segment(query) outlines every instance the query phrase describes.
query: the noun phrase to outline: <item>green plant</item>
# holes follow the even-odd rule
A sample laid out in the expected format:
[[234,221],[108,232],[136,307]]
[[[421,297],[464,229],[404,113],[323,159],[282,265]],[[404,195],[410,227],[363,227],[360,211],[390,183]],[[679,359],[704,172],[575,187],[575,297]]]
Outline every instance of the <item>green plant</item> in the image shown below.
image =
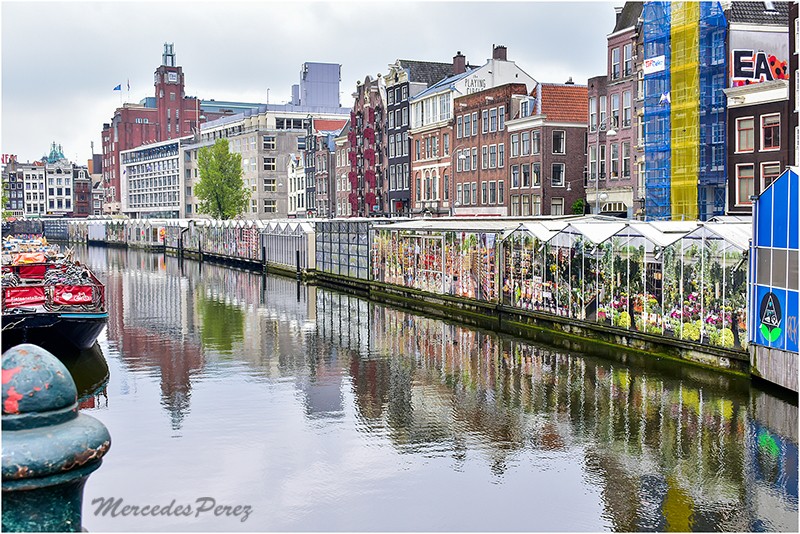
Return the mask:
[[681,339],[687,339],[691,341],[700,341],[700,328],[696,323],[692,322],[688,322],[683,325],[682,334]]
[[729,348],[733,348],[735,339],[732,330],[729,328],[722,328],[720,338],[720,343],[722,347]]
[[631,325],[631,316],[627,311],[623,311],[614,317],[615,326],[617,326],[628,329]]
[[577,199],[572,205],[572,213],[577,215],[581,215],[585,213],[585,203],[584,199]]

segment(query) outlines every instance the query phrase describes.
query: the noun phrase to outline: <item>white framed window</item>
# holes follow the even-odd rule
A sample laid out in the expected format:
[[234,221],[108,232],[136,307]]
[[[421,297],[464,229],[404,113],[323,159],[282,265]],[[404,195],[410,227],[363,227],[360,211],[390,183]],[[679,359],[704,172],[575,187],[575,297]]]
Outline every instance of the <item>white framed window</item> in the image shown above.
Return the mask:
[[[622,126],[627,128],[631,126],[632,111],[631,108],[631,92],[626,90],[623,94],[623,105],[622,122]],[[722,91],[717,91],[718,93],[722,93]]]
[[477,204],[478,202],[477,182],[472,182],[472,204]]
[[492,169],[497,168],[497,145],[493,144],[489,146],[489,168]]
[[624,66],[623,75],[628,76],[633,73],[633,69],[632,52],[633,48],[632,43],[630,43],[623,46],[623,56]]
[[519,134],[515,133],[510,135],[511,145],[511,151],[510,158],[514,158],[519,156],[520,152],[519,153],[520,147]]
[[778,114],[761,115],[761,151],[771,151],[780,150],[780,115]]
[[511,174],[510,183],[512,189],[518,189],[520,186],[520,182],[519,165],[511,165]]
[[472,115],[472,129],[471,133],[473,136],[478,134],[478,116],[477,112],[473,112]]
[[472,150],[472,169],[477,170],[478,166],[478,158],[477,147],[473,147]]
[[463,154],[461,149],[457,149],[455,154],[456,158],[456,172],[463,172]]
[[504,167],[505,159],[505,152],[504,143],[500,143],[499,145],[498,143],[498,160],[497,164],[498,168],[502,168]]
[[464,125],[463,133],[463,137],[468,137],[472,135],[471,120],[471,114],[466,114],[463,118],[463,127]]
[[530,132],[526,131],[521,133],[521,155],[525,156],[530,155]]
[[611,78],[616,79],[620,77],[620,52],[619,48],[613,48],[611,52]]
[[565,183],[564,176],[564,163],[553,163],[551,170],[551,183],[552,187],[564,187]]
[[275,171],[276,169],[276,158],[274,157],[267,157],[263,158],[263,170],[271,171]]
[[522,188],[529,188],[531,185],[531,181],[530,164],[521,164],[522,180]]
[[498,116],[498,112],[497,108],[491,108],[489,111],[489,132],[495,132],[498,130],[497,123]]
[[610,165],[611,163],[611,179],[617,179],[619,176],[619,143],[612,143],[611,146]]
[[498,117],[499,115],[498,124],[498,130],[502,132],[505,128],[505,106],[500,106],[498,109]]
[[630,162],[630,142],[622,142],[622,176],[626,178],[630,176],[631,169]]
[[489,184],[489,204],[493,204],[491,205],[497,204],[497,182],[495,181],[490,181]]
[[504,180],[499,180],[498,183],[498,204],[502,205],[505,203],[504,200],[505,191],[504,188]]
[[761,163],[761,167],[760,171],[761,177],[760,189],[759,193],[763,192],[781,173],[781,167],[780,162],[767,162],[765,163]]
[[589,154],[589,164],[587,180],[594,181],[597,176],[597,145],[590,145],[588,150]]
[[488,133],[489,129],[489,110],[482,110],[482,133]]
[[487,184],[489,184],[485,181],[481,181],[481,204],[486,205],[488,200],[487,191]]
[[596,110],[597,102],[597,97],[590,97],[588,107],[589,105],[589,123],[590,131],[592,132],[596,131],[597,127],[597,108]]
[[754,151],[754,117],[744,117],[736,119],[736,153],[748,153]]
[[620,112],[620,97],[619,93],[611,94],[611,122],[610,127],[618,128],[620,124],[619,120]]
[[481,168],[483,169],[487,169],[488,167],[488,148],[487,144],[482,146],[481,159]]
[[565,131],[561,130],[553,130],[552,135],[552,154],[565,154],[566,152]]
[[458,116],[456,120],[456,135],[457,139],[458,139],[462,138],[463,134],[463,118],[462,116]]
[[607,114],[607,100],[606,96],[599,96],[598,103],[599,101],[599,129],[604,130],[609,126],[606,124]]
[[753,164],[738,164],[736,167],[736,205],[739,206],[749,205],[753,202],[749,199],[754,193],[754,168]]
[[456,203],[460,204],[464,204],[463,197],[463,193],[462,184],[460,183],[456,185]]

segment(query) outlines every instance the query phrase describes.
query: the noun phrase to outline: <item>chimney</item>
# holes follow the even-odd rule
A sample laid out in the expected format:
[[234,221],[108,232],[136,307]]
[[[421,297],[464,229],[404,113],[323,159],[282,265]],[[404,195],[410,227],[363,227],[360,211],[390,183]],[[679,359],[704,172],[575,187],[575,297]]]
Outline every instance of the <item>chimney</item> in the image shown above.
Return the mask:
[[568,80],[568,81],[565,82],[565,85],[574,85],[574,82],[572,77],[570,76]]
[[618,6],[614,8],[616,13],[615,24],[618,24],[620,19],[621,14],[623,10],[623,6]]
[[458,51],[456,55],[453,58],[453,68],[452,66],[453,75],[464,73],[466,70],[466,59],[464,55],[462,55],[461,51]]
[[493,46],[493,59],[503,61],[507,61],[507,50],[506,46],[502,45]]

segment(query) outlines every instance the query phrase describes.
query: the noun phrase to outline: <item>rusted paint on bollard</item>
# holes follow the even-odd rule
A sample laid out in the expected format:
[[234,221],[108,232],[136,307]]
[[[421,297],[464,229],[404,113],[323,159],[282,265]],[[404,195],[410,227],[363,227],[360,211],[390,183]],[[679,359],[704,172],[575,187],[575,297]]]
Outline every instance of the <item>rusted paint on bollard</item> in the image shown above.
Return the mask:
[[89,475],[100,466],[103,456],[110,448],[110,437],[104,425],[92,417],[78,413],[77,392],[72,376],[57,358],[37,345],[17,345],[2,355],[2,385],[3,403],[2,426],[2,527],[3,531],[81,531],[81,510],[84,485]]

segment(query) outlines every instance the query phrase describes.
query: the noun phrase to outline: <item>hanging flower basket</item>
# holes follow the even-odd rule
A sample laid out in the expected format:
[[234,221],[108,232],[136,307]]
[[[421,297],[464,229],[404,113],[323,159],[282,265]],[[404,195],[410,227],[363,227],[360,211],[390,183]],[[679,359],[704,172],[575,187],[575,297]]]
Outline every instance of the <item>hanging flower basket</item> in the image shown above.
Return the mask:
[[364,138],[370,141],[370,143],[374,143],[375,139],[375,132],[373,128],[369,127],[366,127],[363,132]]
[[375,150],[369,148],[364,151],[364,158],[372,165],[374,165],[375,161],[376,153],[375,155]]
[[372,206],[375,205],[376,199],[375,193],[369,192],[365,194],[365,202],[367,206],[371,209]]

